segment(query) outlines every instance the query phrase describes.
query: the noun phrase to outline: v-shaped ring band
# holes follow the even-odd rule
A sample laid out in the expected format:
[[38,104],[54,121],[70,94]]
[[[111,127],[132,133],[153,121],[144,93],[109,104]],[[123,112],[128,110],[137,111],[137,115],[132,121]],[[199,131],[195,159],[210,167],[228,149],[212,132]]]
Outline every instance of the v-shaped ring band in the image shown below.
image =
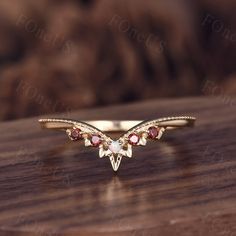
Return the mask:
[[[55,118],[49,119],[39,119],[42,128],[60,130],[64,130],[72,141],[84,140],[86,146],[99,147],[99,154],[100,158],[105,157],[109,157],[114,171],[117,171],[120,165],[123,156],[131,158],[132,156],[132,146],[145,146],[148,139],[160,140],[165,130],[167,130],[185,127],[190,127],[194,126],[196,118],[188,116],[180,116],[176,117],[169,117],[145,121],[133,120],[120,121],[110,120],[80,121],[65,119],[59,119]],[[108,135],[103,132],[126,132],[118,140],[114,140]]]

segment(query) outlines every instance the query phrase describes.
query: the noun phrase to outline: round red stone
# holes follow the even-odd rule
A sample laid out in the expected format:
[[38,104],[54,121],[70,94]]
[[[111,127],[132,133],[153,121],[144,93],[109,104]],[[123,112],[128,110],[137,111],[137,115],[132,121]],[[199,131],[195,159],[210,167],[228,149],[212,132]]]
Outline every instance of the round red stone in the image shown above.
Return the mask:
[[154,127],[150,127],[148,130],[148,134],[149,138],[154,139],[158,136],[159,132],[159,128],[152,126]]
[[70,135],[71,139],[75,141],[81,138],[82,137],[80,132],[82,131],[78,128],[73,128],[70,133]]
[[92,135],[91,140],[92,145],[96,147],[100,145],[102,141],[101,138],[101,136],[99,135]]
[[128,138],[128,140],[129,144],[133,145],[137,145],[140,139],[138,135],[134,134],[130,134]]

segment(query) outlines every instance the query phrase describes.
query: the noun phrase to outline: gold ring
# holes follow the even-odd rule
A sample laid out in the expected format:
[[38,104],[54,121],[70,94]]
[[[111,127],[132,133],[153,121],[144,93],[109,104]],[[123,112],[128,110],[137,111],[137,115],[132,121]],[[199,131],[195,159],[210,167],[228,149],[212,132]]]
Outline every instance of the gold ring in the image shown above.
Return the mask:
[[[177,117],[169,117],[145,121],[134,120],[122,121],[107,120],[85,121],[79,121],[64,119],[39,119],[42,128],[49,129],[61,130],[66,132],[71,141],[75,141],[84,140],[85,146],[98,147],[99,149],[99,158],[109,157],[113,170],[117,171],[121,163],[122,157],[132,157],[132,146],[145,146],[148,140],[159,140],[167,129],[168,130],[185,127],[190,127],[194,126],[196,118],[187,116],[179,116]],[[103,132],[122,132],[120,131],[126,132],[117,140],[113,140],[109,135]]]

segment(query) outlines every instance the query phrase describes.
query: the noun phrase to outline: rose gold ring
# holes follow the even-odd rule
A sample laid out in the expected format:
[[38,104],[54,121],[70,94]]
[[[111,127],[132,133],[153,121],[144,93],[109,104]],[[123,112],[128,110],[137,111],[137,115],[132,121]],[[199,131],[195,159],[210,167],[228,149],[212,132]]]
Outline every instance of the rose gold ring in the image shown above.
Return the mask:
[[[90,121],[79,121],[64,119],[39,119],[42,128],[49,129],[61,130],[66,132],[71,141],[75,141],[84,140],[85,146],[98,147],[99,149],[99,158],[109,157],[113,170],[117,171],[121,163],[122,157],[132,157],[132,146],[145,146],[148,140],[159,140],[167,129],[168,130],[185,127],[190,127],[194,126],[196,118],[187,116],[179,116],[177,117],[169,117],[146,121],[131,120],[125,121],[104,120]],[[126,132],[117,140],[113,140],[109,135],[103,132]]]

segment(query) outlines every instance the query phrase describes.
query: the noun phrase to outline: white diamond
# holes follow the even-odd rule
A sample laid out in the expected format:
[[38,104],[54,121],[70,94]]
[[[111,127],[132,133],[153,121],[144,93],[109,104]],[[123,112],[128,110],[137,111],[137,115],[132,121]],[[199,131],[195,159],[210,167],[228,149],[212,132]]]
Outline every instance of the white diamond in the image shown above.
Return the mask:
[[117,141],[112,141],[110,145],[109,146],[109,150],[113,153],[115,154],[119,153],[120,149],[121,151],[121,146],[119,142]]

